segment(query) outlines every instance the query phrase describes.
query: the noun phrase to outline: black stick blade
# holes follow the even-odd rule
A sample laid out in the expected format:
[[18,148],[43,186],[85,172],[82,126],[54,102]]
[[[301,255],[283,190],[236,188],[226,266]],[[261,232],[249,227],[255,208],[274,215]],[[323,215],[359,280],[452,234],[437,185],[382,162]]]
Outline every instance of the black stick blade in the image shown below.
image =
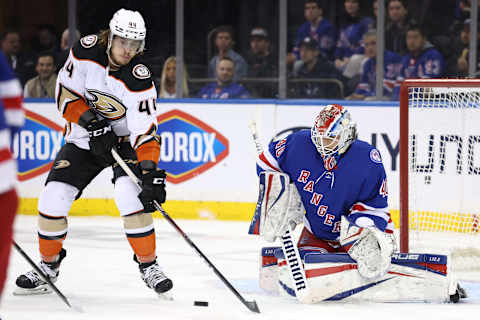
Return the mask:
[[245,303],[249,310],[251,310],[253,312],[260,313],[260,311],[255,300],[251,301],[245,301]]

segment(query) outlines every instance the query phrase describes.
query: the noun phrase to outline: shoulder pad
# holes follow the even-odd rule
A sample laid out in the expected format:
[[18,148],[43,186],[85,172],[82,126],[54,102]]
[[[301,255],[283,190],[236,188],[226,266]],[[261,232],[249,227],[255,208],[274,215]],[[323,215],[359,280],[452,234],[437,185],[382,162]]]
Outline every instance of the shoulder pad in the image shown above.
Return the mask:
[[90,60],[98,63],[106,67],[108,60],[104,47],[99,44],[97,35],[89,35],[82,38],[76,43],[72,49],[73,54],[75,58],[85,60]]
[[133,67],[132,72],[133,76],[138,79],[147,79],[151,77],[151,73],[147,66],[146,66],[143,64],[137,64]]
[[81,46],[87,49],[93,47],[97,43],[98,39],[97,35],[88,35],[86,36],[81,38],[80,41]]
[[126,85],[129,90],[134,91],[143,91],[153,87],[152,74],[147,65],[143,63],[138,59],[134,58],[127,66],[121,68],[121,70],[114,76],[119,78]]

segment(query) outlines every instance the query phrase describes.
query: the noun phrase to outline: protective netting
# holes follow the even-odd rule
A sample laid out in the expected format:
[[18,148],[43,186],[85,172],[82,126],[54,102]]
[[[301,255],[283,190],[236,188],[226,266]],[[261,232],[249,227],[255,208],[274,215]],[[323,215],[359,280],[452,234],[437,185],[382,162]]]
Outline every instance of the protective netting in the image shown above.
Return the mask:
[[409,246],[411,252],[418,251],[441,253],[450,253],[455,257],[454,268],[458,270],[480,270],[480,88],[442,88],[411,87],[408,92],[409,138],[409,184],[408,188],[409,200]]

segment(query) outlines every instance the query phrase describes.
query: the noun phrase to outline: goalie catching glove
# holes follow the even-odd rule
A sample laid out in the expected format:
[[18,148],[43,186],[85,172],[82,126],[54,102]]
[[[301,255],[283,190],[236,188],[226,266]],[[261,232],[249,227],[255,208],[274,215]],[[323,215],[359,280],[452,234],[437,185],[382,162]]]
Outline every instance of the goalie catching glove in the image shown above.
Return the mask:
[[383,232],[376,228],[372,220],[367,218],[358,218],[353,225],[345,216],[342,216],[340,241],[341,245],[348,249],[348,255],[357,262],[358,271],[362,277],[368,280],[378,279],[387,273],[390,268],[392,255],[395,249],[395,240],[393,234]]
[[148,213],[157,211],[152,201],[156,200],[160,204],[164,203],[166,199],[165,182],[166,177],[165,170],[158,169],[153,161],[148,160],[140,162],[140,167],[142,174],[141,181],[142,179],[142,191],[138,196],[144,207],[144,212]]
[[95,119],[85,126],[89,134],[89,146],[92,153],[96,156],[102,159],[106,165],[111,165],[116,162],[111,154],[111,150],[117,143],[117,136],[116,136],[107,120],[97,120]]

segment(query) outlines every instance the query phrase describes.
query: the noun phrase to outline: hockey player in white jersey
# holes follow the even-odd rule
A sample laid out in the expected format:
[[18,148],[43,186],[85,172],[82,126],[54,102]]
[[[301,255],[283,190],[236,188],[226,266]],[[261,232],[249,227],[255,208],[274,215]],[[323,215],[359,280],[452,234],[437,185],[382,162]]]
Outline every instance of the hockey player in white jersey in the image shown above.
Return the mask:
[[[66,143],[58,153],[43,190],[39,197],[38,239],[41,258],[40,267],[51,280],[55,282],[59,274],[59,267],[66,254],[63,244],[67,234],[67,218],[72,202],[80,197],[83,189],[107,166],[113,167],[114,199],[123,220],[124,231],[134,252],[134,260],[138,263],[141,277],[149,288],[162,295],[173,287],[172,281],[166,277],[156,260],[155,232],[151,213],[155,211],[152,201],[165,202],[165,171],[157,169],[160,147],[156,134],[157,126],[155,101],[157,94],[148,68],[141,60],[140,54],[144,51],[146,31],[144,20],[139,12],[121,9],[114,14],[108,28],[96,35],[85,36],[72,48],[64,66],[59,72],[56,89],[56,101],[58,109],[66,120],[65,133]],[[17,294],[48,293],[47,285],[34,270],[17,277]],[[142,181],[143,191],[139,193],[133,182],[115,162],[111,154],[112,147],[116,149]]]

